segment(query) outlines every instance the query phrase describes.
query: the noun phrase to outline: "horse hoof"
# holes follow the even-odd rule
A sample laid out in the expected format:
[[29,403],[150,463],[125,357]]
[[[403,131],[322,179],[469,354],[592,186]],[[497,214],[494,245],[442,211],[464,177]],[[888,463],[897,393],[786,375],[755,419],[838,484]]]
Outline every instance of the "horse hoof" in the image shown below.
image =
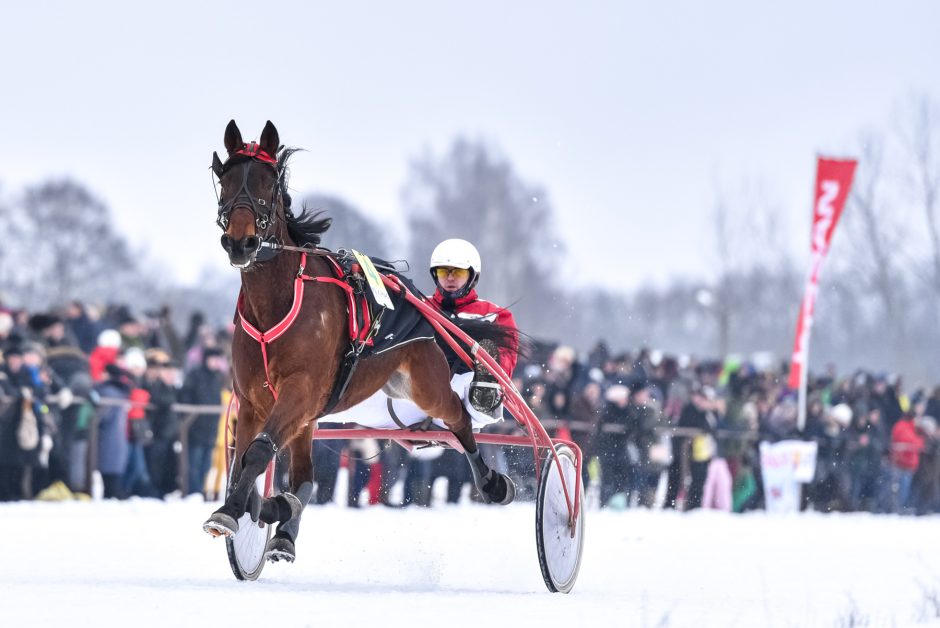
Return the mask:
[[268,542],[264,557],[270,562],[275,562],[284,561],[290,563],[294,562],[296,556],[294,543],[290,539],[283,536],[275,536]]
[[229,537],[234,535],[238,530],[238,524],[236,520],[230,516],[221,512],[217,512],[212,514],[208,520],[203,525],[203,530],[207,533],[215,538],[222,536]]
[[480,493],[484,503],[491,504],[506,505],[512,502],[515,496],[515,486],[512,480],[506,475],[494,472],[494,475]]
[[513,481],[507,476],[503,475],[505,482],[505,493],[502,499],[497,502],[501,505],[506,505],[510,503],[514,500],[515,496],[515,486]]

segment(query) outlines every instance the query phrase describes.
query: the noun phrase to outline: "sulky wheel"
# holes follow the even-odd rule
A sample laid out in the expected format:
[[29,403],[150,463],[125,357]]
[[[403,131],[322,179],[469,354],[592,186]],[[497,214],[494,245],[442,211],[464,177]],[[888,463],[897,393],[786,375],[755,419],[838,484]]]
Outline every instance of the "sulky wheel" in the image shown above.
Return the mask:
[[[553,592],[567,593],[571,591],[577,578],[582,555],[584,535],[584,511],[582,503],[575,525],[573,537],[569,525],[569,511],[560,474],[554,456],[548,455],[544,463],[536,499],[536,536],[538,556],[543,578],[548,589]],[[575,486],[582,481],[577,472],[575,455],[569,447],[558,444],[556,450],[570,497],[574,500]]]
[[[231,567],[236,578],[240,580],[257,580],[264,566],[266,546],[272,534],[273,526],[265,524],[261,521],[251,521],[250,509],[238,521],[238,531],[233,535],[226,538],[226,547]],[[256,487],[259,494],[267,498],[273,496],[275,492],[274,487],[276,456],[271,462],[264,473],[257,478]],[[230,465],[229,479],[227,493],[234,486],[235,463]]]

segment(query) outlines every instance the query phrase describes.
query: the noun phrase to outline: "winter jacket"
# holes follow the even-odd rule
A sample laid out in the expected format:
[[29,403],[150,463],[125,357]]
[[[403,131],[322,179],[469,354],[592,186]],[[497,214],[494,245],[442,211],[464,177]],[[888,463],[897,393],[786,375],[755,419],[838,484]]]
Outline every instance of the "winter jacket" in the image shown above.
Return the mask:
[[150,394],[150,406],[147,412],[154,434],[155,439],[160,441],[173,442],[179,438],[179,418],[172,409],[172,405],[176,402],[178,392],[176,388],[158,379],[145,382],[144,386]]
[[22,452],[17,441],[17,433],[22,415],[23,399],[19,390],[11,381],[5,372],[0,369],[0,397],[4,398],[0,402],[0,465],[7,466],[20,466],[23,462]]
[[917,431],[912,420],[901,420],[893,427],[891,435],[891,462],[895,467],[910,471],[916,471],[919,463],[920,452],[923,448],[924,442],[922,437]]
[[[220,406],[223,384],[222,377],[220,373],[202,365],[192,370],[186,377],[180,393],[180,401],[185,404]],[[190,445],[211,447],[215,443],[218,430],[218,411],[214,410],[208,413],[200,414],[190,426],[188,436]]]
[[620,459],[626,456],[627,446],[631,436],[629,421],[629,405],[621,406],[612,402],[607,402],[604,406],[601,418],[600,428],[596,442],[599,456]]
[[98,346],[91,353],[89,357],[89,366],[92,379],[97,382],[104,381],[107,376],[106,371],[107,365],[116,363],[119,352],[119,348]]
[[[128,409],[126,405],[109,405],[99,406],[98,443],[98,470],[103,474],[124,474],[129,450],[128,436]],[[125,401],[129,399],[130,387],[127,382],[112,377],[94,387],[100,399]]]
[[[476,290],[471,290],[467,295],[456,300],[453,311],[445,308],[444,297],[438,287],[432,298],[432,303],[443,313],[449,316],[470,319],[482,319],[491,320],[497,324],[515,331],[518,329],[513,316],[509,310],[485,300],[479,298]],[[506,374],[511,377],[517,361],[517,351],[501,349],[498,362]]]
[[883,426],[879,423],[860,428],[855,426],[848,429],[846,435],[846,457],[850,472],[854,476],[877,476],[880,471],[883,453],[887,445]]
[[692,438],[692,461],[697,462],[708,462],[717,452],[717,445],[713,433],[717,426],[719,418],[711,411],[706,412],[696,407],[694,403],[688,402],[683,408],[678,423],[679,428],[693,428],[703,431]]

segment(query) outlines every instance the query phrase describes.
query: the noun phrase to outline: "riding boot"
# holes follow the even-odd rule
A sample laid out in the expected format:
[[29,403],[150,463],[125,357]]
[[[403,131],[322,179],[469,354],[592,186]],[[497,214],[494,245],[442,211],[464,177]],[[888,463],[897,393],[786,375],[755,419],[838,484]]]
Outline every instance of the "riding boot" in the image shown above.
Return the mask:
[[[468,395],[471,406],[479,412],[490,415],[496,411],[502,400],[502,390],[495,377],[481,361],[477,360],[474,367],[474,375],[468,389]],[[498,347],[493,340],[485,339],[479,342],[480,348],[488,354],[495,360],[499,359]]]
[[487,466],[478,449],[476,452],[465,454],[470,464],[474,482],[484,503],[493,503],[504,505],[511,503],[515,495],[515,486],[510,478],[491,469]]
[[[283,560],[287,562],[293,562],[296,555],[295,544],[303,511],[309,501],[313,491],[313,485],[309,482],[304,482],[297,491],[296,494],[284,493],[271,500],[266,500],[266,505],[270,503],[276,505],[278,512],[277,519],[280,523],[274,536],[268,543],[266,548],[265,557],[272,562]],[[265,520],[265,516],[270,514],[271,507],[268,513],[262,512],[262,520]]]

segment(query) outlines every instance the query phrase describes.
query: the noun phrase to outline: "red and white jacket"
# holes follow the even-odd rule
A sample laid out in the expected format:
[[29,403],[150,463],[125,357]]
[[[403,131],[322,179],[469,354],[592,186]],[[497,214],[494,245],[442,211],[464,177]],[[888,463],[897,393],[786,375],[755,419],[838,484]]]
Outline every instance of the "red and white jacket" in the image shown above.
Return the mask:
[[[456,299],[454,312],[458,318],[473,319],[484,319],[513,330],[518,331],[514,318],[510,311],[491,302],[479,298],[476,290],[471,290],[466,296]],[[517,360],[517,352],[501,348],[498,362],[505,373],[511,378]],[[451,315],[449,311],[443,309],[443,296],[438,286],[432,298],[434,305],[446,315]]]

